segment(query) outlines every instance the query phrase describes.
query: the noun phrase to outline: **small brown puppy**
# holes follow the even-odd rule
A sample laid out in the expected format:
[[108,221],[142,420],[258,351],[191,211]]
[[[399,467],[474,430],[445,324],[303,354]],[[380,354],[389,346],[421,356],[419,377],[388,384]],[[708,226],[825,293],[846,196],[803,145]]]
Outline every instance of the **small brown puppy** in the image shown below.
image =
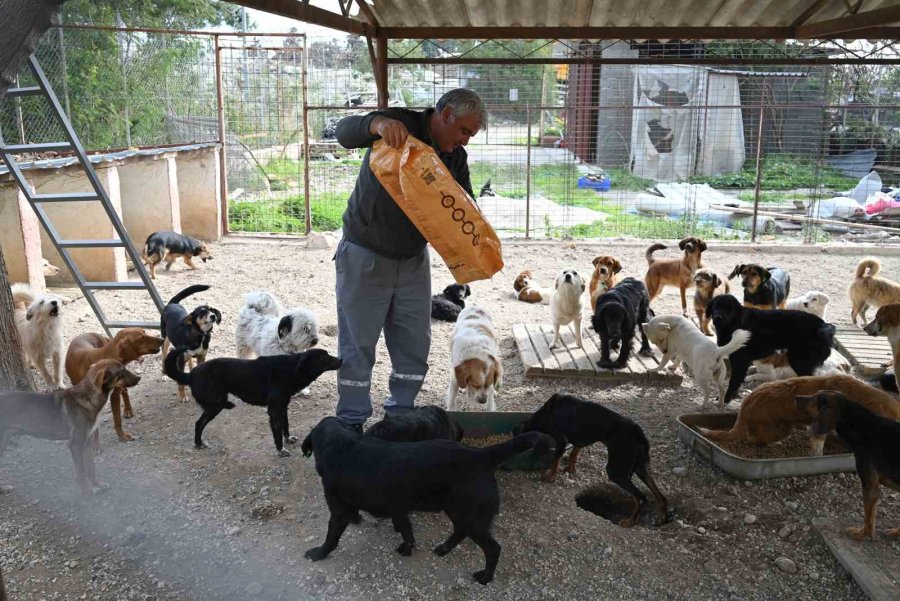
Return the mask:
[[689,237],[679,241],[679,248],[685,252],[681,259],[654,259],[653,252],[667,248],[665,245],[657,243],[649,247],[645,253],[645,257],[648,263],[648,269],[645,279],[651,302],[662,290],[667,285],[680,287],[683,317],[688,317],[686,295],[686,290],[693,285],[693,278],[697,270],[703,266],[701,255],[707,248],[707,244],[701,239],[694,237]]
[[597,298],[611,288],[617,283],[617,279],[616,275],[622,270],[622,265],[617,259],[611,256],[606,255],[596,257],[593,261],[594,269],[589,286],[592,313],[596,308]]
[[900,366],[900,303],[892,303],[880,307],[877,311],[874,320],[864,327],[864,331],[871,336],[877,336],[882,335],[887,337],[892,349],[894,367]]
[[552,294],[552,289],[538,286],[533,280],[533,273],[529,270],[523,270],[517,277],[514,282],[514,289],[516,293],[517,300],[528,303],[539,304],[549,304],[550,298]]
[[12,435],[26,434],[34,437],[53,440],[66,440],[74,463],[76,480],[83,494],[89,495],[109,487],[97,478],[94,463],[94,456],[89,447],[92,436],[98,425],[101,411],[113,390],[118,387],[132,387],[140,381],[140,377],[127,370],[122,364],[114,360],[104,359],[92,365],[81,382],[73,387],[49,393],[37,393],[18,391],[0,393],[0,456]]
[[713,270],[706,268],[701,268],[696,273],[693,279],[695,287],[694,306],[700,328],[703,333],[708,336],[712,336],[709,326],[710,320],[705,313],[706,308],[710,300],[715,296],[730,293],[730,286],[727,280],[720,278]]
[[[102,359],[113,359],[125,365],[146,355],[159,353],[162,345],[162,338],[148,335],[141,328],[126,328],[121,330],[111,339],[96,333],[83,334],[73,339],[68,348],[65,363],[66,372],[74,385],[81,382],[91,365]],[[122,428],[121,404],[124,400],[124,417],[130,419],[134,415],[126,387],[118,387],[113,391],[111,399],[114,427],[120,441],[124,442],[133,440],[133,436]]]
[[880,272],[881,266],[880,261],[873,257],[868,257],[861,260],[857,267],[855,279],[848,288],[848,293],[851,303],[851,319],[853,324],[857,325],[857,315],[861,316],[864,325],[867,320],[866,313],[869,307],[876,308],[892,303],[900,303],[900,284],[883,277],[876,275]]
[[[714,441],[746,441],[760,445],[770,444],[784,439],[797,427],[807,426],[813,422],[816,416],[809,407],[799,408],[794,400],[800,395],[812,395],[822,390],[839,391],[879,415],[893,419],[900,419],[900,404],[894,396],[882,390],[877,389],[847,375],[815,376],[797,377],[763,384],[754,390],[744,399],[733,427],[729,430],[714,430],[698,428],[701,434]],[[813,455],[821,455],[825,441],[825,436],[811,436],[811,450]]]

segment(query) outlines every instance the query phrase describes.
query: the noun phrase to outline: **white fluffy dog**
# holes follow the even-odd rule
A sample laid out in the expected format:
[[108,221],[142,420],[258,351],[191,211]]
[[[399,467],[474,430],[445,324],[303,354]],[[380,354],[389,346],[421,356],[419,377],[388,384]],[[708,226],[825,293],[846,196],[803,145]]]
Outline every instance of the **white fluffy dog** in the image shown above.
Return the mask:
[[583,300],[583,295],[586,285],[581,277],[575,270],[565,270],[557,277],[550,303],[551,322],[555,332],[554,339],[549,348],[555,348],[560,342],[560,327],[574,322],[576,345],[583,348],[581,326],[584,305]]
[[[62,387],[64,363],[63,358],[64,340],[62,320],[59,313],[62,302],[55,294],[36,294],[27,284],[13,284],[11,288],[14,308],[14,318],[26,357],[38,370],[49,387],[57,389]],[[49,360],[50,366],[49,371],[46,364]]]
[[[767,382],[797,377],[797,374],[789,364],[785,353],[779,352],[762,360],[752,362],[756,369],[756,373],[747,376],[745,380],[749,382]],[[852,370],[850,363],[839,354],[836,350],[832,349],[831,353],[822,365],[813,372],[813,376],[825,376],[850,374]]]
[[815,290],[807,292],[801,296],[787,300],[785,308],[789,310],[798,310],[813,314],[824,320],[827,305],[830,300],[829,296],[820,291]]
[[239,311],[235,335],[238,357],[243,358],[288,354],[302,352],[314,347],[318,342],[318,323],[314,313],[304,308],[296,307],[286,311],[273,295],[264,291],[256,291],[245,295],[245,305]]
[[487,312],[478,307],[468,306],[460,312],[451,340],[451,373],[446,402],[446,409],[452,411],[456,409],[456,401],[460,388],[464,389],[469,399],[487,405],[487,411],[496,411],[495,397],[495,388],[499,386],[502,378],[502,364],[492,322]]
[[691,369],[695,383],[702,391],[704,405],[709,401],[709,387],[714,384],[718,387],[720,405],[724,403],[726,384],[728,378],[724,358],[745,345],[750,338],[750,332],[746,330],[736,330],[730,342],[722,347],[718,347],[715,342],[704,334],[688,319],[679,315],[658,316],[643,325],[644,333],[663,353],[663,357],[657,369],[662,370],[668,362],[676,357],[687,364]]

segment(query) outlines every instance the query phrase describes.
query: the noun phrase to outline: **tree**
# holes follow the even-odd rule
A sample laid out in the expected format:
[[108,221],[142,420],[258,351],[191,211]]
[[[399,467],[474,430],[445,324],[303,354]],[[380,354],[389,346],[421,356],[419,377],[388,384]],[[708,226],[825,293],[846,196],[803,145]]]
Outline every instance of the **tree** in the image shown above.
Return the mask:
[[[42,33],[48,29],[52,19],[64,0],[9,0],[0,4],[0,21],[3,25],[4,35],[0,42],[0,103],[4,99],[7,89],[12,85],[19,70],[25,59],[34,49]],[[34,390],[35,386],[30,371],[24,361],[17,329],[13,320],[14,312],[8,274],[3,253],[0,247],[0,350],[0,389],[17,389]],[[2,578],[0,574],[0,601],[5,601]]]

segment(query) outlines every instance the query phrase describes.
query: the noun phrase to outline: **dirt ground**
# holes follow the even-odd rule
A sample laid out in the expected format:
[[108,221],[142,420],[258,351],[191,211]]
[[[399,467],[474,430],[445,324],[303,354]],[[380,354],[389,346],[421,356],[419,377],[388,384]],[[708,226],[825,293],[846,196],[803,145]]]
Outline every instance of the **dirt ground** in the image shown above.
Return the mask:
[[[419,547],[408,559],[393,551],[400,541],[389,522],[365,516],[362,525],[349,527],[335,553],[314,565],[302,553],[323,541],[329,517],[313,462],[298,453],[285,460],[276,456],[264,411],[242,404],[218,417],[205,431],[210,450],[192,449],[193,424],[200,412],[194,403],[177,403],[175,385],[161,374],[159,357],[150,358],[137,368],[144,378],[132,394],[136,416],[125,425],[137,438],[128,444],[116,441],[108,412],[100,429],[103,446],[97,469],[112,486],[107,493],[86,499],[79,496],[65,444],[20,438],[0,461],[0,561],[12,599],[371,599],[545,599],[862,600],[866,596],[834,560],[811,522],[815,517],[834,517],[846,526],[861,522],[862,504],[857,476],[845,474],[751,482],[735,480],[697,460],[677,439],[675,417],[700,410],[700,398],[689,377],[676,389],[645,384],[609,386],[574,380],[525,379],[511,332],[514,323],[547,321],[549,308],[516,302],[511,283],[520,269],[529,268],[546,285],[565,267],[589,275],[596,254],[617,254],[625,267],[622,276],[644,277],[644,246],[622,243],[505,243],[506,270],[491,281],[473,283],[471,301],[490,310],[501,340],[505,377],[498,402],[500,410],[535,410],[555,391],[564,389],[600,402],[640,422],[649,437],[655,478],[674,506],[675,520],[663,526],[623,529],[575,505],[577,494],[605,481],[605,449],[599,444],[584,451],[576,476],[545,485],[535,473],[498,473],[502,501],[494,532],[503,549],[495,581],[485,588],[473,581],[470,573],[483,567],[483,554],[468,540],[443,559],[429,551],[449,534],[449,522],[444,515],[417,514],[412,517]],[[286,304],[313,308],[322,323],[322,348],[336,350],[332,250],[307,250],[301,242],[228,238],[213,246],[214,259],[192,272],[178,263],[171,272],[160,271],[157,283],[165,299],[191,283],[210,283],[213,288],[184,302],[188,308],[204,301],[222,310],[223,322],[212,338],[211,357],[234,356],[234,322],[244,294],[255,289],[270,289]],[[704,262],[725,275],[738,262],[756,261],[789,269],[794,294],[819,288],[831,296],[828,321],[850,323],[846,288],[859,258],[818,249],[799,255],[776,247],[755,251],[726,251],[712,242]],[[330,374],[313,384],[311,397],[297,397],[289,409],[294,433],[302,438],[321,417],[333,414],[336,402],[335,378]],[[441,404],[446,387],[452,324],[435,322],[429,372],[419,402]],[[876,539],[866,543],[898,554],[900,543],[886,539],[885,528],[900,526],[900,495],[883,488]],[[64,306],[67,339],[99,328],[84,299]],[[150,315],[147,304],[128,292],[110,293],[103,303],[108,314],[132,318]],[[391,363],[381,345],[371,390],[379,418]],[[657,314],[680,312],[677,290],[669,290],[653,304]],[[452,281],[438,255],[432,254],[433,289],[439,290]],[[897,280],[900,257],[884,257],[884,272]]]

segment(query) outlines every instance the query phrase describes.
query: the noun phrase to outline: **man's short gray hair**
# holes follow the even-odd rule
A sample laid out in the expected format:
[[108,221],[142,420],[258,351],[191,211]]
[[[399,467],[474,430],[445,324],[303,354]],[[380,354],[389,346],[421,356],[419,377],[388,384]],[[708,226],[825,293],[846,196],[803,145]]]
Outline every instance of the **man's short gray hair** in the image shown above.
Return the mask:
[[463,88],[456,88],[445,93],[438,101],[435,106],[436,110],[440,113],[444,108],[448,107],[452,110],[454,115],[461,116],[472,114],[477,114],[479,118],[479,129],[485,128],[488,123],[488,113],[483,101],[479,95],[473,91]]

